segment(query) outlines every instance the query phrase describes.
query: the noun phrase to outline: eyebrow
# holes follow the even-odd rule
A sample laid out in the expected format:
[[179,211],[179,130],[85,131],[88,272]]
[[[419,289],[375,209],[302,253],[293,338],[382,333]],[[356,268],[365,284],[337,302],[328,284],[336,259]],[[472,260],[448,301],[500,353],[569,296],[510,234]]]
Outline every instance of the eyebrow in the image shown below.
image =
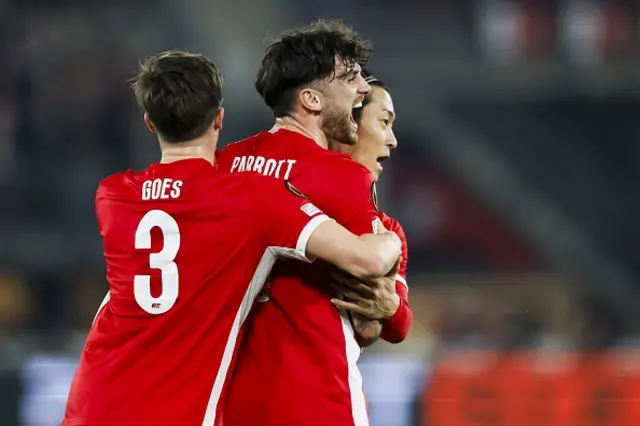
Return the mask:
[[342,74],[339,78],[343,79],[347,79],[353,76],[355,76],[361,73],[361,69],[351,68],[351,69],[343,73]]
[[395,119],[395,113],[392,111],[388,109],[384,108],[383,110],[386,114],[390,115],[391,119]]

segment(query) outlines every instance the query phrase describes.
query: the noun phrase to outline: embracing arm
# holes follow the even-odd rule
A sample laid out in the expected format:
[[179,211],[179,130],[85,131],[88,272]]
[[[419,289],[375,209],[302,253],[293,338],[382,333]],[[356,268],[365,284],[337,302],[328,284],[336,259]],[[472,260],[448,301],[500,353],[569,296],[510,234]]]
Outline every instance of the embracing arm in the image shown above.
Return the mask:
[[399,238],[395,233],[371,234],[356,236],[345,228],[333,221],[325,221],[317,227],[310,237],[307,246],[307,252],[310,256],[319,258],[330,263],[356,277],[362,279],[367,279],[382,276],[392,267],[400,253],[401,245]]

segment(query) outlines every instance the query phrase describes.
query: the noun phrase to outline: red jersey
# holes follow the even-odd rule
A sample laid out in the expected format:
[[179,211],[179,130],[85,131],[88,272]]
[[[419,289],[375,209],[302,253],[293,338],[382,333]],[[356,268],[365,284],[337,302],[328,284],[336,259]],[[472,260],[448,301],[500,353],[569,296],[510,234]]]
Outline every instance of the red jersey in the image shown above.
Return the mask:
[[400,304],[395,314],[390,318],[384,322],[381,337],[384,340],[391,343],[398,343],[402,341],[407,337],[412,321],[413,315],[408,303],[408,287],[406,279],[406,271],[408,256],[408,250],[406,236],[401,226],[397,220],[381,212],[380,211],[379,216],[384,227],[389,231],[396,232],[402,243],[402,260],[399,266],[396,278],[396,291],[400,298]]
[[[260,425],[265,426],[311,426],[315,425],[350,426],[369,425],[360,375],[356,363],[361,353],[348,317],[329,302],[334,293],[327,288],[329,276],[321,264],[309,265],[284,261],[277,263],[271,276],[268,301],[256,304],[247,322],[247,328],[230,382],[228,400],[224,410],[224,426]],[[347,155],[333,152],[318,146],[313,140],[294,132],[281,130],[275,133],[264,132],[243,141],[231,144],[218,154],[218,167],[231,173],[256,172],[278,179],[288,179],[324,212],[355,234],[371,233],[378,215],[371,197],[373,178],[367,169],[354,161]]]
[[327,217],[289,185],[259,176],[222,173],[204,159],[190,159],[167,164],[154,164],[141,173],[130,171],[105,178],[97,190],[96,211],[103,244],[110,291],[91,328],[70,393],[63,425],[117,426],[214,426],[225,381],[234,361],[236,346],[243,323],[277,256],[284,255],[304,260],[306,244],[313,230]]

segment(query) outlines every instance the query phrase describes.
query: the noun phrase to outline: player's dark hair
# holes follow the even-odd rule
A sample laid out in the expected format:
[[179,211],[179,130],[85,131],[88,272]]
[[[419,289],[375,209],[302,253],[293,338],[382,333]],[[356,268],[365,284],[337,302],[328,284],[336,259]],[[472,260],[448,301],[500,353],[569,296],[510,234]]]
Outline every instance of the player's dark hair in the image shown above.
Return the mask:
[[[355,64],[366,65],[372,53],[372,48],[369,42],[361,38],[357,32],[340,21],[318,20],[306,26],[284,32],[272,43],[267,47],[255,80],[255,88],[276,117],[281,117],[289,114],[293,108],[298,91],[314,82],[328,78],[341,78],[352,70]],[[347,67],[344,75],[334,75],[336,58],[341,59]]]
[[191,140],[202,136],[211,124],[222,103],[222,76],[216,65],[204,55],[180,51],[168,51],[150,57],[141,62],[138,74],[130,81],[139,106],[147,113],[159,136],[167,142],[179,142]]
[[[365,81],[371,86],[378,87],[386,91],[390,96],[391,92],[389,88],[383,81],[379,80],[371,75],[368,71],[363,70],[362,74],[365,78]],[[367,94],[363,100],[361,107],[352,109],[352,114],[356,122],[360,123],[362,116],[362,112],[365,107],[372,101],[373,91],[372,91]]]

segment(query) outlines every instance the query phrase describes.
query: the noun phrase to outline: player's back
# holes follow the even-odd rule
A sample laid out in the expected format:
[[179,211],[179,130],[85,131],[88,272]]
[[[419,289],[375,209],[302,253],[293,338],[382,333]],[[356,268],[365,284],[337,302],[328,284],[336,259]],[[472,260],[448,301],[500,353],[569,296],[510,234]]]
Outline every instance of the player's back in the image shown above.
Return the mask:
[[[253,175],[235,176],[221,173],[204,160],[196,159],[154,165],[140,174],[132,171],[111,176],[101,183],[96,198],[96,208],[104,249],[110,293],[108,302],[99,311],[89,335],[72,388],[66,412],[66,425],[178,425],[183,426],[212,424],[227,372],[232,362],[239,329],[264,281],[254,273],[262,259],[261,268],[267,274],[275,257],[266,247],[269,242],[262,231],[263,219],[255,212],[262,210],[259,188],[270,193]],[[283,244],[295,246],[296,230],[293,226],[290,235],[282,238]]]
[[[269,284],[268,301],[257,304],[247,321],[247,333],[242,342],[231,381],[228,403],[225,407],[225,424],[260,424],[266,426],[284,426],[324,424],[329,420],[334,426],[366,425],[366,416],[361,380],[356,364],[361,350],[354,339],[350,321],[329,302],[333,294],[327,289],[328,271],[322,264],[307,265],[280,260],[275,267]],[[281,130],[274,134],[263,132],[251,138],[230,145],[218,154],[218,165],[222,170],[233,172],[253,172],[279,179],[287,179],[325,213],[356,234],[372,232],[372,222],[377,217],[370,198],[372,179],[368,171],[345,155],[323,149],[312,140],[293,132]]]

